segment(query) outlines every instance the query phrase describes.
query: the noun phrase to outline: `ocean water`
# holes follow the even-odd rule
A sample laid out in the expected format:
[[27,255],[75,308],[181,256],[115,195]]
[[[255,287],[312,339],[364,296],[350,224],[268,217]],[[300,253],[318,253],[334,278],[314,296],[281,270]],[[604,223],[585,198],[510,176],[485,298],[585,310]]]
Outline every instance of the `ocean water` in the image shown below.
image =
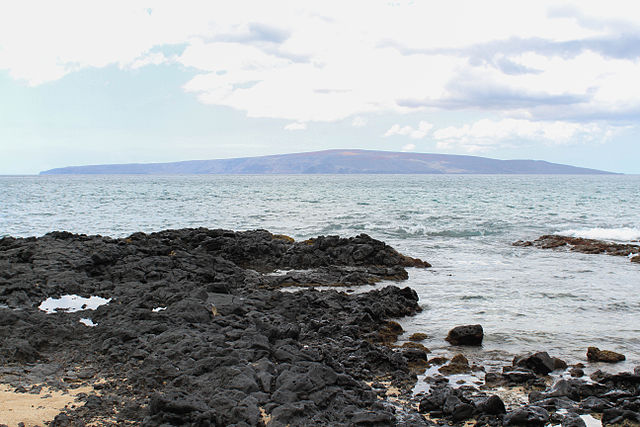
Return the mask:
[[[423,310],[418,316],[399,320],[408,333],[424,332],[430,337],[423,343],[437,354],[447,355],[459,351],[490,369],[498,369],[516,354],[543,350],[573,363],[585,360],[588,345],[625,353],[627,361],[614,367],[589,366],[617,370],[629,370],[640,363],[640,265],[631,263],[627,258],[511,246],[516,239],[532,240],[547,232],[625,242],[640,239],[640,176],[357,175],[299,176],[46,176],[0,177],[0,235],[37,236],[55,230],[120,237],[139,231],[151,232],[168,228],[194,227],[225,228],[239,230],[262,228],[301,239],[328,234],[347,236],[365,233],[389,243],[403,253],[429,261],[434,267],[424,270],[410,269],[410,279],[400,286],[410,285],[418,292]],[[482,323],[486,337],[481,349],[452,348],[443,340],[448,330],[455,325]]]

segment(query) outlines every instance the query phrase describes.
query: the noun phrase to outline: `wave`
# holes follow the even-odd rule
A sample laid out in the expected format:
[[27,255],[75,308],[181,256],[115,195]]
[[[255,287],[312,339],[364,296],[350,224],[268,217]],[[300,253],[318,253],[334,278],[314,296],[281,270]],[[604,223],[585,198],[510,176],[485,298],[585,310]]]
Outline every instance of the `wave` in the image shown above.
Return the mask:
[[616,228],[601,228],[597,227],[595,228],[591,228],[568,230],[557,233],[562,235],[600,240],[608,240],[625,242],[632,241],[636,241],[640,240],[640,228],[632,228],[628,227]]

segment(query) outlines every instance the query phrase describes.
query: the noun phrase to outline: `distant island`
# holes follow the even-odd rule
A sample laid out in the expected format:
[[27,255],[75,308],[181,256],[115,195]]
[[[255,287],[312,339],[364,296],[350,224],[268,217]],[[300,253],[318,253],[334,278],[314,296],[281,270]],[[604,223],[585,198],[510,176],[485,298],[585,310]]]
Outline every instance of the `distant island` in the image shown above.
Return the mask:
[[336,149],[323,151],[241,158],[185,161],[165,163],[131,164],[113,164],[63,167],[40,172],[41,175],[78,174],[152,174],[159,175],[182,174],[611,174],[611,172],[559,164],[536,160],[502,160],[473,156],[424,153],[394,152],[353,149]]

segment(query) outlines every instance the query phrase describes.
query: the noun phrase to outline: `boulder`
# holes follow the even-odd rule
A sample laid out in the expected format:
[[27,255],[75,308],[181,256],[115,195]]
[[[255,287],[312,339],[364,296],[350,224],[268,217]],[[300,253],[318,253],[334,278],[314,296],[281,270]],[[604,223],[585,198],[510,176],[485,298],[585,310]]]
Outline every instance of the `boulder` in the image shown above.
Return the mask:
[[478,410],[484,414],[495,415],[504,414],[506,411],[505,406],[502,400],[499,396],[495,395],[491,395],[486,399],[480,402],[477,406]]
[[589,347],[587,351],[587,357],[588,361],[593,362],[616,363],[626,359],[624,355],[622,354],[607,350],[601,350],[596,347]]
[[555,366],[554,360],[549,356],[547,352],[539,352],[531,354],[516,356],[513,361],[512,365],[529,369],[538,374],[545,375],[554,370]]
[[453,345],[461,345],[478,346],[482,344],[483,336],[483,329],[481,325],[477,324],[478,325],[469,325],[457,326],[450,330],[446,338],[446,341]]
[[504,425],[507,426],[511,425],[526,426],[544,426],[549,420],[549,414],[547,410],[538,406],[523,406],[512,411],[506,414],[504,418]]
[[586,424],[584,420],[577,414],[572,412],[568,412],[564,417],[561,423],[561,427],[586,427]]

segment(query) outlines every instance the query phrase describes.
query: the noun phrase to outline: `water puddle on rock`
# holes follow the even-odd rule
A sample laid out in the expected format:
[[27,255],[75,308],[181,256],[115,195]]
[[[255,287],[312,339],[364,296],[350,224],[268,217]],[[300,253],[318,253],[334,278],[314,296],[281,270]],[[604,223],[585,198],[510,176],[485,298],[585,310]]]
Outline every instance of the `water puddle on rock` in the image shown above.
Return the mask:
[[97,323],[95,323],[89,318],[82,318],[78,321],[88,327],[93,327],[97,326]]
[[96,296],[92,296],[88,298],[75,295],[64,295],[59,298],[54,298],[50,297],[41,303],[38,308],[48,314],[52,314],[58,312],[73,312],[87,310],[94,310],[101,306],[110,302],[111,298],[107,299]]

